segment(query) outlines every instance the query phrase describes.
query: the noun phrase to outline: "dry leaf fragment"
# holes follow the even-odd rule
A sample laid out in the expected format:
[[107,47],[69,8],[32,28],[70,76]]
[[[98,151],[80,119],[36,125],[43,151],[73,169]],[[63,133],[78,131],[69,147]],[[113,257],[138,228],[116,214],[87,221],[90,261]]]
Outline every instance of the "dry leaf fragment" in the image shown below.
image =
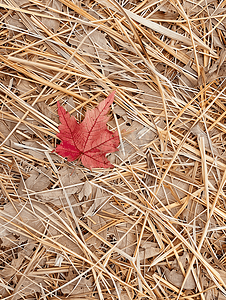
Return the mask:
[[[180,288],[182,285],[184,278],[183,274],[178,270],[173,269],[173,270],[170,271],[169,269],[165,268],[164,272],[167,279],[170,282],[177,287]],[[184,285],[184,289],[188,289],[191,290],[195,288],[196,286],[196,284],[192,274],[190,273]]]
[[26,30],[26,28],[19,17],[19,15],[15,13],[14,15],[13,13],[11,14],[5,18],[6,27],[8,28],[9,32],[9,37],[11,38],[15,33],[15,35],[18,34],[18,31]]
[[20,267],[22,263],[22,262],[24,259],[24,254],[23,256],[21,252],[18,253],[18,258],[15,258],[12,260],[10,265],[6,265],[6,266],[1,272],[1,274],[3,277],[4,278],[10,277],[15,274]]
[[94,202],[85,214],[85,217],[92,216],[95,211],[110,197],[106,196],[103,196],[103,193],[101,189],[99,188],[98,187],[96,193],[95,197]]
[[159,254],[160,250],[160,248],[159,248],[157,243],[147,241],[143,243],[141,243],[141,247],[139,252],[140,258],[141,261],[145,259],[148,259]]
[[[81,191],[82,187],[81,183],[81,179],[85,176],[84,175],[79,169],[74,169],[74,170],[65,166],[59,171],[59,175],[62,183],[68,196],[72,195]],[[43,201],[47,201],[56,200],[61,198],[64,199],[65,197],[64,192],[62,189],[58,190],[50,189],[49,191],[42,194],[41,193],[36,195],[36,198],[41,200]],[[69,188],[66,187],[69,186],[73,186]],[[61,188],[60,184],[59,185]]]
[[[14,143],[14,147],[18,148],[22,153],[26,153],[40,160],[44,160],[46,157],[43,151],[40,151],[37,149],[44,150],[44,149],[40,144],[33,140],[24,140],[20,147],[17,143]],[[23,148],[22,149],[23,145],[28,146],[28,148]]]
[[[0,120],[0,138],[2,142],[10,133],[11,131],[11,126],[8,125],[10,124],[5,124],[7,123],[3,121],[3,120]],[[15,136],[16,135],[12,135],[11,134],[10,139],[8,139],[5,143],[6,146],[12,146],[10,145],[14,143],[14,142],[18,142],[18,141]],[[3,115],[0,114],[1,119],[4,119]]]
[[[29,240],[29,239],[28,235],[24,236],[24,231],[19,228],[23,226],[26,227],[26,224],[29,224],[30,227],[29,230],[32,231],[32,227],[38,236],[38,232],[42,233],[44,229],[44,225],[37,215],[37,212],[33,213],[33,207],[32,207],[27,203],[23,205],[15,202],[13,206],[11,202],[10,202],[5,205],[3,210],[0,210],[0,223],[0,232],[1,234],[5,233],[6,235],[10,233],[14,233],[16,228],[16,235],[20,234],[21,235],[20,239],[20,243]],[[47,208],[40,203],[39,206],[44,210],[46,214],[45,216],[47,217],[49,212]],[[11,220],[13,220],[13,224],[10,223]]]
[[158,255],[160,251],[160,249],[158,248],[151,247],[149,248],[148,248],[144,250],[140,249],[139,256],[140,254],[140,259],[141,261],[145,259],[149,259],[150,258]]
[[[78,169],[73,169],[75,170],[70,169],[67,167],[63,167],[59,172],[63,186],[69,186],[71,185],[80,183],[82,178],[84,178],[84,174]],[[77,186],[67,189],[67,193],[68,195],[73,194],[81,190],[81,188],[80,186]]]
[[[37,277],[39,276],[33,277],[29,276],[28,278],[24,279],[23,283],[20,286],[20,294],[16,294],[14,297],[14,300],[21,299],[21,295],[24,299],[24,297],[27,297],[35,292],[36,293],[41,293],[43,288],[47,287],[48,286],[44,279]],[[42,288],[41,287],[42,285]]]
[[37,105],[38,109],[46,116],[54,121],[54,122],[59,123],[59,119],[57,114],[52,111],[51,112],[51,107],[50,107],[44,102],[39,102]]
[[86,180],[85,184],[84,184],[82,189],[80,193],[79,194],[79,200],[81,201],[83,198],[84,197],[88,198],[89,196],[92,192],[92,185],[87,181]]
[[[51,15],[55,16],[56,18],[57,19],[53,19],[42,17],[42,23],[49,29],[56,33],[59,28],[60,22],[57,18],[59,19],[60,18],[60,14],[54,11],[51,11]],[[63,6],[61,2],[57,0],[51,0],[53,1],[48,1],[48,6],[53,8],[54,10],[58,10],[60,13],[62,10],[62,8]]]
[[[102,237],[106,240],[107,238],[107,233],[108,233],[106,229],[102,230],[100,229],[102,228],[106,225],[106,221],[104,219],[97,215],[93,215],[95,216],[92,216],[92,220],[96,223],[91,223],[90,226],[95,232],[101,230],[98,234],[98,235]],[[91,236],[91,234],[87,233],[86,237],[85,235],[85,240],[87,237],[87,244],[91,246],[95,246],[93,247],[98,248],[101,246],[102,242],[100,239],[95,236]]]
[[126,112],[126,110],[125,110],[121,107],[117,105],[116,105],[113,110],[114,113],[118,115],[122,118],[127,122],[128,118],[128,116]]
[[[83,277],[76,280],[75,280],[71,283],[67,285],[63,286],[62,286],[61,290],[63,294],[68,294],[72,295],[83,294],[86,292],[90,292],[93,284],[92,279],[87,279]],[[66,283],[70,281],[76,277],[76,276],[73,272],[72,268],[70,268],[67,276],[66,277]],[[85,295],[82,296],[85,297]]]
[[34,169],[30,172],[30,176],[29,178],[25,180],[25,184],[21,179],[21,181],[18,190],[18,194],[22,196],[27,196],[26,189],[29,191],[33,191],[37,192],[45,190],[49,185],[51,181],[50,178],[52,177],[52,173],[51,170],[48,170],[43,167],[39,168],[41,169]]
[[[106,39],[104,34],[98,30],[94,30],[90,28],[86,28],[86,33],[82,34],[75,34],[76,38],[71,38],[69,39],[69,43],[73,45],[79,46],[82,48],[78,49],[84,51],[87,53],[93,56],[98,56],[102,59],[109,59],[109,55],[103,50],[108,50],[109,47],[108,47]],[[83,41],[82,43],[81,45],[81,41]],[[90,62],[91,60],[89,56]]]
[[0,232],[0,236],[1,240],[0,243],[1,247],[7,247],[5,248],[12,247],[13,247],[17,245],[18,239],[17,241],[15,237],[12,233],[6,234],[2,233],[2,237],[1,234],[1,229]]
[[[130,231],[130,232],[127,233],[123,240],[119,243],[118,248],[123,250],[128,254],[131,256],[134,254],[135,249],[137,241],[137,239],[135,233],[134,233]],[[119,238],[123,238],[121,237],[129,230],[130,226],[129,224],[121,224],[118,227]]]
[[33,86],[32,85],[29,81],[25,80],[21,79],[23,80],[20,80],[16,86],[16,87],[20,92],[21,95],[28,92],[33,88],[35,87]]

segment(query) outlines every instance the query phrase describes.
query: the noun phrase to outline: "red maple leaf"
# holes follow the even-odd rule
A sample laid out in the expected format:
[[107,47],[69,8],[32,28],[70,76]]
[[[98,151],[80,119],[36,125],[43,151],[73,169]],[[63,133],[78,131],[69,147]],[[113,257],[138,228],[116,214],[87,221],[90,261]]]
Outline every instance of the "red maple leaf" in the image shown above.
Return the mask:
[[119,144],[119,137],[117,131],[113,132],[107,129],[107,123],[109,119],[107,115],[110,107],[114,100],[114,96],[115,92],[113,92],[95,108],[90,111],[87,111],[84,120],[79,124],[73,115],[72,117],[57,101],[59,118],[61,123],[58,128],[60,132],[56,135],[61,141],[60,145],[57,145],[55,151],[60,155],[67,158],[68,161],[73,161],[77,159],[81,160],[82,164],[90,169],[95,168],[106,168],[114,166],[106,159],[106,154],[117,151]]

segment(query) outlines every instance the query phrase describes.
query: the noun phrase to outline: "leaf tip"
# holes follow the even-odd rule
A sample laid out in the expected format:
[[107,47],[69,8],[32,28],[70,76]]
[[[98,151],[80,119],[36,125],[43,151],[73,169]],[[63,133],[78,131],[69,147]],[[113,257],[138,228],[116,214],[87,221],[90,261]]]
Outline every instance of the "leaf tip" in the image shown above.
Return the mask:
[[60,101],[57,101],[57,105],[58,109],[61,107],[60,103],[58,102]]
[[117,91],[112,91],[114,92],[111,92],[109,96],[106,98],[109,99],[109,102],[113,103],[116,92]]

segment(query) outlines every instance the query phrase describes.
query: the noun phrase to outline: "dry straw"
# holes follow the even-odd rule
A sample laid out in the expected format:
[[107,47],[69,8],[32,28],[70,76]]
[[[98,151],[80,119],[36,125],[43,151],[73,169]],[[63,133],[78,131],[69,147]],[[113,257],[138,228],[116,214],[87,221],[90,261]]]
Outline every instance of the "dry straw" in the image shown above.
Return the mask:
[[[226,296],[226,235],[226,196],[225,192],[226,168],[225,136],[226,132],[225,32],[226,28],[225,1],[153,0],[140,1],[90,0],[0,0],[1,39],[0,44],[0,189],[0,299],[20,300],[24,299],[117,300],[150,299],[155,300],[182,299],[223,300]],[[120,142],[119,151],[107,156],[115,168],[86,170],[78,160],[72,163],[52,152],[59,141],[56,136],[59,122],[56,102],[60,102],[80,123],[83,119],[86,111],[93,108],[115,89],[115,101],[110,112],[109,130],[119,130]]]

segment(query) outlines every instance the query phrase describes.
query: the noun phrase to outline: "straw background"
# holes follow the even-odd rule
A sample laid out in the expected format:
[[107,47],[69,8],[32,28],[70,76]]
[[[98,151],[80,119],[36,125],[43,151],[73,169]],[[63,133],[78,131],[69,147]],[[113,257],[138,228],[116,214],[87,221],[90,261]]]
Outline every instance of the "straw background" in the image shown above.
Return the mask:
[[[119,0],[8,0],[0,0],[0,7],[0,255],[0,299],[86,300],[181,299],[223,300],[226,296],[226,246],[225,242],[226,218],[226,151],[225,147],[226,83],[225,79],[226,65],[225,37],[226,31],[226,2],[218,0]],[[110,111],[109,130],[118,130],[120,138],[119,151],[108,155],[109,160],[115,167],[111,169],[87,169],[78,161],[70,163],[52,151],[60,141],[56,138],[59,122],[57,111],[57,101],[80,122],[84,119],[85,113],[107,97],[112,91],[116,91],[115,100]]]

